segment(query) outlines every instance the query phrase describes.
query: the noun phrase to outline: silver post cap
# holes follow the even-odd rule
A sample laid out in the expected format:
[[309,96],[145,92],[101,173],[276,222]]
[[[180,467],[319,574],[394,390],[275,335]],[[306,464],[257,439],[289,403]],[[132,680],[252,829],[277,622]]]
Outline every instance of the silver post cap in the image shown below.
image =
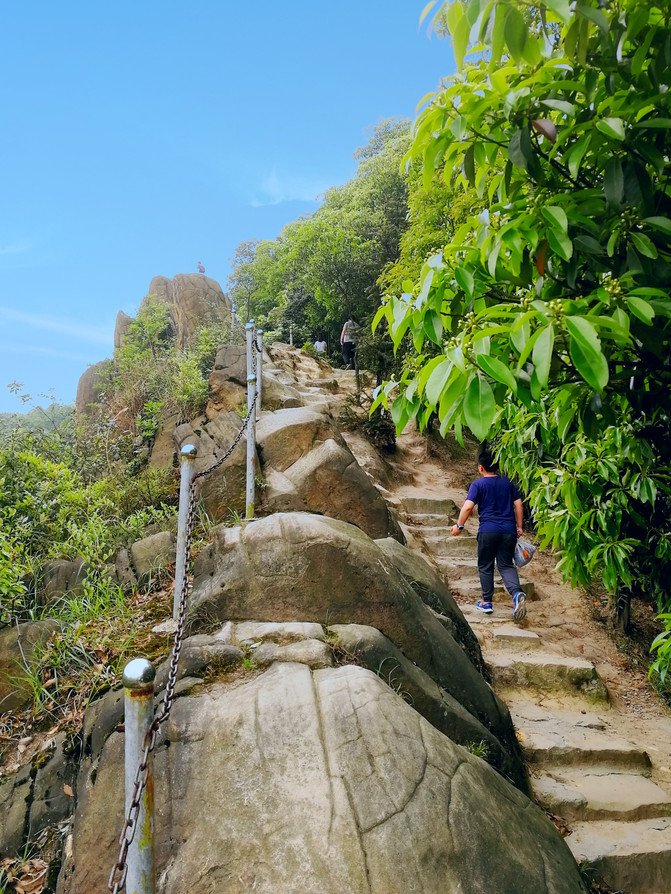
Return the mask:
[[245,330],[251,330],[255,327],[254,326],[253,322],[247,322],[245,325]]
[[247,376],[247,380],[246,380],[248,384],[255,383],[257,378],[255,374],[250,374]]
[[124,687],[130,689],[143,689],[152,688],[156,674],[155,669],[151,662],[144,658],[134,658],[125,666],[122,679]]
[[198,449],[196,445],[192,444],[186,444],[180,449],[180,454],[182,459],[192,459],[196,457],[198,453]]

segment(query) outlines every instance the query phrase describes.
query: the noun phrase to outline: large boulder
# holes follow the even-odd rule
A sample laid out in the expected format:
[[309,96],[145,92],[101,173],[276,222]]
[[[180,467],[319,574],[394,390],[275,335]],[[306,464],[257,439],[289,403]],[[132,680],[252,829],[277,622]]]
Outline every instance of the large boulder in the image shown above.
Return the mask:
[[399,526],[390,513],[384,500],[357,462],[330,418],[305,407],[263,414],[257,427],[257,439],[267,486],[262,498],[265,511],[307,511],[319,513],[355,524],[374,538],[390,534],[400,540],[404,539]]
[[83,560],[79,558],[73,560],[61,559],[48,562],[43,571],[40,595],[43,601],[48,603],[67,593],[78,591],[85,577],[87,569]]
[[[221,521],[230,517],[232,513],[244,513],[246,480],[246,437],[244,434],[233,452],[218,469],[199,480],[198,493],[209,516],[215,521]],[[198,450],[195,466],[196,472],[201,472],[213,465],[231,447],[244,421],[236,412],[220,412],[208,421],[207,417],[201,417],[191,422],[176,427],[174,436],[178,449],[187,444],[194,444]]]
[[80,415],[85,414],[90,410],[91,406],[100,402],[106,389],[109,385],[112,368],[112,360],[103,360],[88,367],[79,379],[75,403],[76,413]]
[[132,544],[130,552],[133,567],[138,577],[142,578],[167,566],[175,563],[175,545],[171,533],[167,531],[160,531],[141,539]]
[[232,311],[230,301],[216,281],[200,274],[179,274],[171,279],[161,276],[154,277],[149,286],[147,297],[152,296],[167,306],[170,311],[178,346],[183,349],[189,346],[197,329],[205,323],[231,323]]
[[[484,763],[437,731],[372,672],[356,666],[312,670],[299,663],[281,663],[254,677],[213,684],[177,701],[155,754],[156,866],[161,894],[243,894],[408,894],[484,894],[495,889],[498,894],[586,894],[574,861],[559,834],[541,811]],[[117,852],[123,802],[123,736],[115,732],[108,739],[99,762],[81,777],[72,852],[61,875],[58,894],[83,894],[104,889]]]
[[59,626],[57,622],[52,620],[28,622],[0,630],[0,713],[19,709],[29,703],[32,697],[32,690],[26,678],[28,664],[36,652],[44,647]]
[[509,752],[519,781],[524,774],[509,714],[497,699],[462,647],[401,576],[379,547],[359,528],[334,519],[300,512],[276,514],[238,527],[216,529],[213,543],[200,553],[194,565],[194,586],[188,610],[188,623],[191,631],[219,620],[306,621],[333,624],[360,624],[374,626],[489,730]]
[[133,318],[121,310],[119,310],[116,317],[114,335],[114,348],[117,350],[122,347],[124,340],[133,321]]

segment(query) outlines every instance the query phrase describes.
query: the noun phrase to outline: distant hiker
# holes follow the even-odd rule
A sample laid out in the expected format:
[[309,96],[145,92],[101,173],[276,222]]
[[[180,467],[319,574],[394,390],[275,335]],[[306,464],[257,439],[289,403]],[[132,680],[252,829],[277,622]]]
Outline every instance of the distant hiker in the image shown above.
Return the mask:
[[198,261],[197,265],[197,269],[198,273],[204,275],[205,273],[205,268],[201,261]]
[[324,355],[327,351],[327,341],[318,338],[314,343],[315,349],[318,355]]
[[350,369],[354,363],[356,346],[357,334],[359,327],[357,323],[350,317],[345,323],[342,330],[340,340],[342,348],[343,359],[345,364],[345,369]]
[[498,466],[487,447],[480,451],[478,469],[482,477],[471,484],[456,524],[452,528],[452,536],[459,536],[474,507],[478,507],[479,520],[477,562],[483,597],[474,604],[478,611],[488,614],[493,613],[492,600],[494,589],[494,561],[506,587],[513,600],[513,619],[520,622],[526,615],[525,594],[521,589],[518,573],[513,561],[517,538],[523,534],[523,502],[520,492],[513,482],[498,473]]

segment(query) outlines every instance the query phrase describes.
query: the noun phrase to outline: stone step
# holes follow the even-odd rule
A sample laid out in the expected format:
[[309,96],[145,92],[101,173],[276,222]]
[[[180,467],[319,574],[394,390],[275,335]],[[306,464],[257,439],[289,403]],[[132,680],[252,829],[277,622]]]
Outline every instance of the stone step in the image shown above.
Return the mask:
[[452,537],[451,531],[453,524],[449,519],[445,519],[445,524],[425,524],[409,523],[408,525],[414,533],[424,537],[435,539],[443,537]]
[[609,768],[636,772],[642,774],[650,774],[651,761],[645,749],[620,737],[609,734],[606,730],[606,724],[598,715],[580,711],[567,711],[554,704],[544,705],[518,704],[512,699],[505,699],[508,704],[520,744],[527,760],[530,764],[555,770],[558,766],[590,768],[597,766],[601,769]]
[[608,697],[606,688],[592,663],[581,658],[565,656],[547,652],[538,652],[534,654],[521,656],[492,653],[486,657],[486,663],[495,683],[510,686],[526,686],[545,691],[559,690],[580,692],[593,701],[607,701]]
[[409,514],[414,515],[427,515],[453,516],[457,514],[457,508],[455,503],[452,499],[435,496],[426,496],[403,496],[402,500],[405,511]]
[[[476,598],[479,598],[481,591],[480,579],[468,577],[452,581],[453,589],[466,595],[472,595]],[[511,596],[505,588],[502,581],[495,581],[493,600],[511,602]],[[532,582],[528,582],[520,581],[520,587],[525,593],[528,601],[537,601],[535,586]]]
[[448,558],[456,557],[467,558],[475,558],[477,554],[477,539],[473,536],[466,536],[463,534],[457,537],[444,537],[428,536],[422,535],[428,550],[433,555]]
[[618,772],[596,766],[589,768],[565,768],[549,770],[548,774],[532,780],[532,788],[537,801],[549,812],[569,821],[598,820],[636,820],[671,815],[671,795],[651,780],[639,774]]
[[578,863],[584,864],[613,889],[631,894],[667,894],[671,889],[671,817],[646,819],[635,822],[618,822],[614,821],[584,822],[576,824],[565,840]]
[[493,603],[493,614],[484,614],[480,612],[475,608],[474,603],[466,604],[460,602],[459,607],[470,625],[480,625],[485,626],[490,625],[494,628],[500,625],[510,625],[512,618],[512,604]]
[[491,640],[487,640],[487,644],[491,644],[494,648],[502,648],[522,650],[533,649],[535,650],[541,648],[542,644],[541,638],[534,632],[517,626],[512,624],[497,625],[491,632]]

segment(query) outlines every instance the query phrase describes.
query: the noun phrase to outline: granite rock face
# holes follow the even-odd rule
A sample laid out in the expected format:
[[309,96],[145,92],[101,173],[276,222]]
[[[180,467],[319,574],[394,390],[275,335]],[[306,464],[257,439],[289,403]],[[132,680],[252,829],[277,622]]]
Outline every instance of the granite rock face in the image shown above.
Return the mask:
[[59,627],[58,622],[51,620],[41,620],[8,627],[0,631],[0,713],[19,709],[30,702],[32,695],[31,687],[23,680],[26,674],[26,666],[35,651],[42,648]]
[[153,296],[168,307],[171,317],[178,346],[182,348],[189,347],[197,329],[205,323],[230,323],[232,311],[230,302],[217,281],[199,274],[179,274],[171,279],[161,276],[154,277],[151,281],[146,296]]
[[[373,673],[357,666],[313,669],[299,663],[276,663],[259,676],[234,683],[215,683],[175,702],[168,729],[156,752],[157,872],[161,894],[243,894],[408,894],[483,894],[496,888],[497,894],[585,894],[576,865],[560,836],[542,812],[483,762],[436,730]],[[58,894],[84,894],[104,888],[115,855],[122,810],[122,735],[111,733],[96,769],[81,778],[72,857],[61,876]]]

